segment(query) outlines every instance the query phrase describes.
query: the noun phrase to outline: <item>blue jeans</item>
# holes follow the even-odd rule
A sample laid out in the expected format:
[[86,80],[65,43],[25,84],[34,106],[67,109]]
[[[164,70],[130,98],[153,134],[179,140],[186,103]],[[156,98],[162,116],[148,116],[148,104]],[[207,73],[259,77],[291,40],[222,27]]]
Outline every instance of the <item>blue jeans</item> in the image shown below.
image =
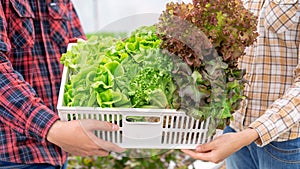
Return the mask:
[[60,166],[55,166],[48,164],[24,164],[14,163],[2,161],[0,161],[0,169],[66,169],[67,167],[67,161],[62,167]]
[[[226,169],[300,169],[300,138],[296,139],[282,142],[273,142],[263,147],[259,147],[254,143],[244,147],[226,159]],[[224,130],[223,133],[235,132],[236,131],[227,126]]]

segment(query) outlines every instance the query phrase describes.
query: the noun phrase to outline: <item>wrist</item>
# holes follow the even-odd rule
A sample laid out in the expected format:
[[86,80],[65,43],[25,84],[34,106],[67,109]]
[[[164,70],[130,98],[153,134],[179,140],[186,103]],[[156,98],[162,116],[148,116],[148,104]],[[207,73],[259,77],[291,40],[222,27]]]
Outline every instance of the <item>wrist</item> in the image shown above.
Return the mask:
[[239,136],[241,140],[241,144],[242,146],[246,146],[250,144],[259,138],[259,135],[256,130],[251,128],[248,128],[244,130],[240,132],[239,131]]
[[47,135],[46,139],[50,142],[54,144],[56,144],[56,140],[57,140],[56,138],[61,131],[63,123],[64,122],[62,122],[59,120],[57,120],[57,121],[53,123],[48,132]]

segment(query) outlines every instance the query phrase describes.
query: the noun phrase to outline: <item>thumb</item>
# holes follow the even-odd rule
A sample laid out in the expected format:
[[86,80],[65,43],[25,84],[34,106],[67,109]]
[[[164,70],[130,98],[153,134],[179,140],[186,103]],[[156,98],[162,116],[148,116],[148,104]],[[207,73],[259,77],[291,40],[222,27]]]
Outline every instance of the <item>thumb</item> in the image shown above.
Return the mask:
[[86,130],[91,131],[97,130],[108,131],[115,131],[119,129],[118,125],[114,124],[109,122],[96,120],[88,119],[82,119],[84,120],[79,120],[80,125]]

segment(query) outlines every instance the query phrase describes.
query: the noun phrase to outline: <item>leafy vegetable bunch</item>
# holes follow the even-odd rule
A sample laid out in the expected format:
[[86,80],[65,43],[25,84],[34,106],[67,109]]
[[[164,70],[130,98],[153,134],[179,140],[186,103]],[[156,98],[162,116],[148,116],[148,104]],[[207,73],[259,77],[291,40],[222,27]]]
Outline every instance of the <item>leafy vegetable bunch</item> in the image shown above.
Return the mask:
[[197,51],[195,46],[199,42],[202,44],[201,40],[205,40],[194,31],[194,27],[198,28],[209,40],[212,45],[217,51],[220,56],[222,56],[224,61],[231,66],[236,66],[237,61],[244,52],[245,48],[254,43],[256,38],[258,35],[256,31],[257,19],[249,10],[245,9],[241,1],[239,0],[228,0],[224,1],[220,0],[193,0],[193,3],[168,3],[165,10],[161,15],[158,25],[160,36],[163,39],[162,46],[185,59],[191,61],[188,64],[194,67],[198,67],[201,66],[203,58],[202,54]]
[[61,58],[61,63],[68,67],[72,73],[69,78],[68,84],[65,85],[64,101],[65,105],[70,106],[84,106],[91,107],[98,106],[97,99],[102,97],[99,85],[100,86],[107,89],[113,86],[112,79],[111,71],[115,69],[117,63],[124,59],[124,58],[128,56],[120,55],[115,53],[111,54],[111,46],[117,42],[117,39],[110,37],[101,38],[101,42],[96,36],[91,38],[87,41],[78,41],[77,45],[72,46],[71,50],[63,54]]
[[238,61],[244,53],[245,48],[253,44],[258,35],[256,31],[257,19],[250,11],[246,10],[240,0],[230,0],[226,1],[216,0],[193,0],[193,3],[168,3],[165,10],[161,15],[157,24],[158,36],[162,39],[162,43],[161,47],[178,56],[189,66],[192,72],[198,72],[196,80],[197,89],[200,93],[198,97],[186,95],[186,101],[181,104],[185,105],[192,104],[195,109],[188,111],[191,116],[198,118],[205,118],[209,116],[216,120],[216,125],[222,128],[228,119],[232,117],[231,113],[238,109],[240,101],[244,98],[243,93],[243,87],[245,82],[243,78],[244,72],[238,68]]
[[64,103],[69,106],[92,107],[130,107],[165,108],[176,108],[176,94],[176,86],[171,75],[173,67],[171,58],[162,53],[160,48],[161,40],[157,37],[155,25],[147,27],[142,27],[134,31],[128,38],[124,39],[93,37],[86,42],[80,42],[65,54],[61,57],[61,62],[70,68],[72,72],[69,82],[65,87]]

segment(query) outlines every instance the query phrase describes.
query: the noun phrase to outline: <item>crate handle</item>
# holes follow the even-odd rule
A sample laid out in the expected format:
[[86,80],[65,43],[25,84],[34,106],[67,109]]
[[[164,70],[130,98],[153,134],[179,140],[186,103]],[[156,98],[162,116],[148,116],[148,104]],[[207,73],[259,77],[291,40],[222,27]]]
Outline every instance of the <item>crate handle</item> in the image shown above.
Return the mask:
[[161,122],[161,117],[155,116],[142,116],[132,115],[129,115],[125,116],[125,122],[129,124],[160,124]]

